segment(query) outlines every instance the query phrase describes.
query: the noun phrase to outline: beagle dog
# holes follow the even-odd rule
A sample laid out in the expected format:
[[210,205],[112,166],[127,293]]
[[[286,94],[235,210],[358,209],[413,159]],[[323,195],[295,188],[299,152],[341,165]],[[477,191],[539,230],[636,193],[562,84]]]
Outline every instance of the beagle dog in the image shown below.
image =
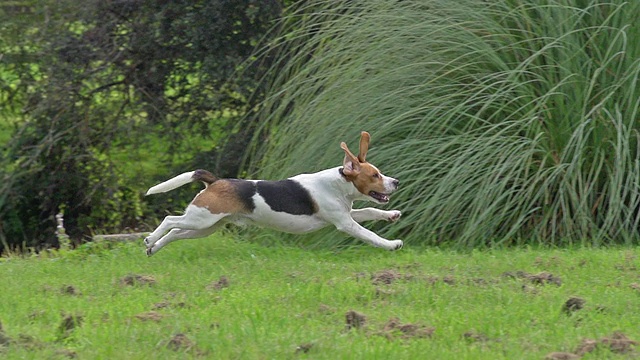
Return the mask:
[[195,181],[202,181],[206,187],[192,201],[182,216],[167,216],[157,228],[144,240],[147,255],[151,256],[171,242],[181,239],[199,238],[207,236],[226,223],[266,227],[290,233],[308,233],[333,224],[337,229],[374,246],[390,250],[397,250],[403,247],[403,240],[388,240],[361,226],[360,222],[371,220],[384,220],[394,222],[400,218],[401,212],[397,210],[386,211],[374,208],[352,209],[354,200],[367,200],[382,204],[388,203],[390,194],[398,188],[399,181],[384,175],[373,165],[365,161],[370,139],[369,133],[361,132],[359,154],[356,158],[343,141],[340,145],[345,154],[343,165],[311,174],[302,174],[283,180],[275,181],[259,180],[219,179],[206,170],[197,170],[184,173],[150,188],[146,195],[166,192]]

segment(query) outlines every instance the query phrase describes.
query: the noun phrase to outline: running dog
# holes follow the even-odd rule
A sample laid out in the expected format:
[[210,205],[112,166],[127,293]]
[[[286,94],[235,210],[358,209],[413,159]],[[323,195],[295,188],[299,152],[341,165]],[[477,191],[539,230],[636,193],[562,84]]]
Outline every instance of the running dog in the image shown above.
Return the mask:
[[369,132],[362,132],[357,158],[343,141],[340,145],[345,154],[343,165],[311,174],[301,174],[285,180],[274,181],[260,180],[219,179],[206,170],[197,170],[184,173],[149,189],[145,195],[167,192],[194,181],[203,181],[205,188],[192,201],[182,216],[167,216],[157,228],[144,240],[147,255],[151,256],[168,244],[176,240],[206,237],[226,223],[261,226],[291,233],[308,233],[333,224],[337,229],[374,246],[390,250],[397,250],[403,247],[403,240],[388,240],[361,226],[360,222],[371,220],[384,220],[394,222],[400,218],[401,212],[397,210],[386,211],[374,208],[352,209],[354,200],[368,200],[380,204],[388,203],[390,194],[398,188],[399,181],[384,175],[373,165],[366,161],[370,138]]

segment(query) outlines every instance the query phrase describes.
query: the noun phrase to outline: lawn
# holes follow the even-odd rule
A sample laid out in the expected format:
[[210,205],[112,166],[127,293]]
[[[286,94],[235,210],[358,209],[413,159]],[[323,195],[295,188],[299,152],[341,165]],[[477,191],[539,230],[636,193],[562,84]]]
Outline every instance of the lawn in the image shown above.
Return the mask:
[[0,324],[0,355],[9,359],[78,358],[83,359],[181,359],[185,357],[227,359],[541,359],[553,352],[585,352],[584,359],[638,357],[632,340],[640,339],[638,252],[636,248],[584,249],[511,249],[464,252],[410,246],[393,253],[365,246],[339,249],[308,249],[283,245],[271,246],[242,240],[228,233],[203,239],[173,243],[151,258],[145,257],[142,242],[111,245],[90,244],[78,250],[24,258],[15,256],[0,259]]

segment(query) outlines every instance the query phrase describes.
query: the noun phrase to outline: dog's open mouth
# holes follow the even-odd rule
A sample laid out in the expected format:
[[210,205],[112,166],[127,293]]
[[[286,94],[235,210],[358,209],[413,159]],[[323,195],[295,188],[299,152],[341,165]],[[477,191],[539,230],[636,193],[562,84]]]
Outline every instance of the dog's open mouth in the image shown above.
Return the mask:
[[375,191],[370,191],[369,194],[371,197],[383,203],[385,203],[389,201],[389,195],[387,194],[379,193]]

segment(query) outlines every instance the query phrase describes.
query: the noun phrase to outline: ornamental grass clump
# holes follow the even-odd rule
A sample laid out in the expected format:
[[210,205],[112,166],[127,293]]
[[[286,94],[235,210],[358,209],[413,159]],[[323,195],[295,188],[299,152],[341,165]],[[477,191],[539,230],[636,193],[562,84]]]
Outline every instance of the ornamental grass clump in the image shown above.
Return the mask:
[[341,158],[339,141],[354,141],[362,129],[372,134],[370,160],[384,172],[401,180],[401,187],[389,206],[403,210],[403,219],[382,231],[387,238],[402,238],[411,243],[435,244],[450,241],[462,247],[520,243],[579,244],[637,243],[640,218],[640,160],[639,156],[640,102],[640,1],[551,1],[528,0],[404,1],[369,0],[344,2],[316,1],[306,4],[283,22],[295,28],[272,45],[283,61],[272,71],[271,90],[261,114],[263,136],[255,145],[252,165],[265,178],[277,178],[339,165]]

